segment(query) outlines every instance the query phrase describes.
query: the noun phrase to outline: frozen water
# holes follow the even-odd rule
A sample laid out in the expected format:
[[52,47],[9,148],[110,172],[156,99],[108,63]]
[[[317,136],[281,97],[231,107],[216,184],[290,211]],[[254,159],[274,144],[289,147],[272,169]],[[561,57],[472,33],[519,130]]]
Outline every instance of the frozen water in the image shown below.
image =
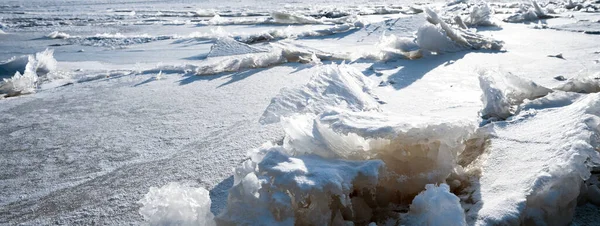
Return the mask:
[[[536,2],[458,1],[299,1],[111,1],[103,0],[73,1],[27,0],[0,3],[0,103],[0,224],[15,225],[139,225],[306,225],[418,225],[559,224],[596,222],[598,183],[598,63],[598,3],[593,1]],[[546,57],[560,53],[562,58]]]

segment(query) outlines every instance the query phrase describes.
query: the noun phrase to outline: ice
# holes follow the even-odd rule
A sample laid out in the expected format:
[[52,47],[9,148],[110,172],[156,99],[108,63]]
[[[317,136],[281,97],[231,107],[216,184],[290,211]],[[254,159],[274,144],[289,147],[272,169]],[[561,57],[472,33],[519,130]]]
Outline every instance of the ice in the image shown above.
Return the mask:
[[267,52],[267,50],[245,44],[228,37],[221,37],[216,40],[207,56],[210,57],[215,57],[226,56],[246,54],[256,53]]
[[499,50],[503,47],[503,42],[486,37],[468,30],[457,27],[453,27],[440,18],[438,14],[426,7],[425,11],[427,14],[427,20],[429,23],[422,26],[417,33],[417,43],[422,49],[434,52],[454,52],[469,49],[484,49]]
[[361,72],[347,65],[328,65],[320,68],[318,73],[312,78],[310,83],[299,89],[285,89],[281,91],[280,95],[272,99],[271,103],[267,108],[259,120],[263,123],[271,123],[278,122],[281,117],[290,116],[296,113],[313,113],[317,114],[323,112],[329,107],[344,106],[342,107],[358,111],[378,110],[377,98],[369,94],[369,90],[376,85],[364,77]]
[[[227,209],[218,218],[225,224],[254,224],[258,222],[276,222],[280,224],[304,223],[309,224],[340,223],[349,222],[364,224],[373,221],[381,223],[399,221],[401,216],[394,212],[402,208],[428,184],[445,182],[455,170],[457,157],[465,147],[463,143],[470,137],[475,125],[462,121],[440,123],[417,117],[399,118],[364,107],[366,102],[376,106],[375,98],[370,95],[361,76],[347,65],[323,65],[308,84],[297,90],[282,90],[282,95],[273,99],[262,120],[269,122],[280,120],[286,135],[281,145],[266,144],[258,150],[251,153],[246,161],[235,169],[234,188],[230,191]],[[252,212],[245,211],[246,205],[255,207]],[[348,176],[341,171],[355,176],[339,181]],[[309,98],[313,103],[301,103]],[[354,167],[347,167],[351,162]]]
[[71,37],[72,36],[68,34],[63,32],[55,31],[51,33],[46,36],[47,37],[53,39],[67,39]]
[[367,192],[375,189],[379,179],[379,173],[383,166],[382,161],[359,161],[329,160],[314,156],[291,157],[278,152],[278,147],[263,146],[257,153],[267,153],[259,161],[249,160],[245,163],[251,166],[252,171],[236,175],[237,178],[243,178],[240,182],[235,183],[229,194],[227,209],[217,217],[217,223],[224,225],[255,224],[274,224],[283,225],[306,224],[325,224],[332,222],[339,224],[352,219],[357,222],[369,222],[371,213],[369,207],[362,198],[350,194],[354,192]]
[[457,196],[450,192],[450,187],[446,184],[441,184],[438,186],[432,184],[428,184],[425,191],[424,191],[415,197],[410,206],[410,211],[408,215],[408,225],[445,225],[460,226],[467,225],[465,219],[465,214],[460,204],[460,200]]
[[53,56],[53,50],[46,49],[45,51],[37,53],[34,55],[15,57],[5,63],[0,64],[0,70],[3,74],[14,73],[13,78],[3,78],[3,80],[0,84],[0,93],[6,94],[10,96],[32,93],[36,90],[39,84],[39,77],[47,75],[50,72],[56,70],[57,66],[57,62]]
[[590,167],[600,165],[600,157],[597,151],[599,130],[600,94],[581,95],[559,92],[554,92],[545,97],[531,101],[523,107],[520,113],[504,122],[496,122],[488,125],[491,130],[490,146],[486,148],[485,160],[482,164],[482,175],[479,181],[479,187],[469,197],[475,201],[467,213],[468,223],[475,225],[506,224],[532,224],[539,225],[553,223],[563,225],[571,222],[582,182],[590,176]]
[[[454,52],[459,51],[464,49],[459,44],[453,41],[449,38],[441,27],[431,24],[425,24],[418,29],[417,36],[417,42],[419,46],[425,50],[436,52]],[[463,40],[460,41],[463,42]]]
[[539,5],[536,1],[531,1],[531,5],[527,4],[522,4],[519,10],[514,14],[504,19],[505,22],[516,23],[526,22],[533,21],[541,19],[544,19],[553,18],[553,16],[549,15],[546,10]]
[[577,77],[570,79],[565,83],[555,88],[555,89],[565,91],[571,92],[586,93],[595,93],[600,92],[600,73],[596,73],[594,74],[582,74]]
[[477,3],[471,7],[471,9],[470,13],[465,21],[466,24],[470,26],[476,27],[477,26],[498,26],[496,22],[493,21],[494,13],[492,8],[487,3],[482,1]]
[[139,202],[142,206],[139,211],[149,225],[200,225],[211,226],[216,225],[213,219],[214,215],[210,211],[210,206],[211,202],[208,191],[203,188],[198,188],[190,187],[174,182],[172,182],[160,188],[155,187],[151,187],[149,192]]
[[23,94],[27,94],[35,92],[37,86],[38,80],[38,76],[35,72],[34,64],[28,63],[23,74],[16,72],[14,76],[8,79],[3,79],[3,81],[0,85],[0,93],[5,94],[9,96],[13,96]]
[[295,13],[285,12],[276,12],[271,12],[271,16],[274,20],[274,22],[282,24],[318,24],[322,23],[321,21],[314,18],[296,14]]
[[[150,1],[101,0],[75,1],[31,0],[24,4],[13,1],[0,4],[0,46],[0,71],[2,94],[0,100],[0,188],[0,225],[65,225],[353,225],[565,225],[597,222],[598,188],[598,64],[594,64],[600,50],[597,39],[598,1],[519,2],[477,1],[324,1],[258,0],[197,2],[176,0]],[[35,55],[51,45],[55,54]],[[563,59],[545,57],[562,52]],[[512,15],[516,24],[501,20]],[[574,210],[576,217],[590,221],[570,220]]]
[[544,96],[551,92],[551,90],[535,83],[519,77],[510,73],[503,74],[496,71],[487,70],[487,71],[479,71],[479,80],[480,86],[483,91],[482,100],[484,106],[480,113],[481,116],[485,119],[505,119],[511,116],[516,111],[515,107],[519,105],[527,99],[533,99]]
[[25,56],[13,57],[12,58],[7,60],[0,63],[0,75],[1,77],[10,76],[14,75],[16,71],[17,72],[24,73],[26,66],[29,61],[29,57],[30,56],[26,55]]

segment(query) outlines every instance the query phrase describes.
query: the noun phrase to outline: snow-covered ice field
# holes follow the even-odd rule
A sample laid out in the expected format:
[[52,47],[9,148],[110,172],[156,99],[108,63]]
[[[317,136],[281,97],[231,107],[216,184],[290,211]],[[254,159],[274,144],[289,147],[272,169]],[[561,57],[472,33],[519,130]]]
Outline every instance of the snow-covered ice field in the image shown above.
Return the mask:
[[120,0],[0,0],[0,217],[0,225],[558,225],[600,225],[600,0],[525,1],[385,1],[167,0],[140,1]]

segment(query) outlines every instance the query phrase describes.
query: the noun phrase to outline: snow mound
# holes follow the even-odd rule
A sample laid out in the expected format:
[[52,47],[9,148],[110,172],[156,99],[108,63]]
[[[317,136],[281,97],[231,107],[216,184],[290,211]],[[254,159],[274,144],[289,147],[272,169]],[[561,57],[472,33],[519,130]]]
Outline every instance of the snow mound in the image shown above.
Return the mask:
[[466,225],[465,214],[460,204],[460,200],[457,196],[450,192],[450,187],[446,184],[440,184],[438,187],[432,184],[428,184],[425,191],[424,191],[415,197],[410,206],[410,210],[408,218],[409,225],[437,225],[460,226]]
[[172,182],[160,188],[151,187],[149,192],[139,202],[142,206],[139,211],[149,225],[200,225],[211,226],[216,225],[214,221],[214,217],[210,210],[211,201],[207,190],[203,188],[198,188],[188,187],[175,182]]
[[66,33],[55,31],[53,32],[52,32],[45,37],[47,37],[53,39],[67,39],[71,37],[72,36]]
[[[600,139],[600,93],[585,95],[561,92],[554,92],[545,97],[534,100],[527,104],[520,113],[502,122],[495,122],[487,126],[491,133],[490,143],[487,147],[485,159],[481,165],[482,175],[474,192],[462,200],[466,202],[467,220],[471,225],[514,225],[518,224],[535,225],[545,225],[549,224],[566,225],[571,221],[583,181],[590,177],[590,168],[600,165],[600,156],[597,150]],[[472,204],[469,200],[475,200]]]
[[22,94],[34,93],[38,85],[39,76],[44,76],[57,69],[57,62],[53,56],[53,50],[46,49],[45,51],[37,53],[34,55],[15,57],[4,63],[0,64],[0,75],[5,75],[9,73],[15,74],[12,78],[4,78],[0,85],[0,93],[8,94],[10,96]]
[[379,105],[375,96],[370,93],[371,88],[375,86],[373,82],[364,77],[362,73],[356,69],[348,65],[342,64],[321,67],[316,75],[311,79],[310,83],[299,89],[283,89],[278,96],[273,99],[261,117],[260,122],[264,124],[278,122],[281,117],[285,117],[297,113],[321,113],[328,107],[344,107],[356,111],[377,110]]
[[550,89],[540,86],[533,82],[519,77],[509,73],[502,74],[498,72],[488,70],[479,72],[479,80],[480,86],[483,91],[482,100],[484,106],[480,113],[483,118],[492,120],[497,119],[506,119],[515,113],[517,106],[527,99],[533,99],[544,96],[551,92]]
[[255,53],[268,52],[266,50],[248,45],[237,41],[231,38],[227,37],[218,38],[211,48],[209,54],[208,52],[208,57],[215,57],[226,56],[246,54]]

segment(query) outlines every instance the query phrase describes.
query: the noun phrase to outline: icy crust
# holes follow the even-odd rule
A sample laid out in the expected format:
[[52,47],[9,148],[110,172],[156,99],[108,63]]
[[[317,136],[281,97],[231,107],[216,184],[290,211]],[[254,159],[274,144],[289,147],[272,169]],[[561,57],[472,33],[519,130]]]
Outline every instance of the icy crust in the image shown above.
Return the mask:
[[22,94],[26,94],[35,92],[39,84],[40,76],[45,76],[52,71],[56,70],[57,62],[53,56],[53,50],[46,49],[45,51],[37,53],[34,55],[15,57],[3,63],[0,63],[0,76],[6,76],[4,75],[14,74],[14,76],[7,78],[3,78],[3,80],[0,84],[0,94],[5,94],[9,96],[13,96]]
[[287,117],[297,113],[321,113],[329,107],[341,107],[355,111],[360,111],[377,110],[379,106],[377,101],[377,97],[370,93],[375,84],[367,78],[358,70],[348,65],[336,65],[326,66],[320,69],[307,85],[297,89],[283,89],[280,94],[273,98],[270,104],[261,117],[260,123],[272,123],[277,122],[283,117]]
[[175,182],[172,182],[160,188],[155,187],[151,187],[149,192],[139,202],[142,206],[139,211],[149,225],[172,225],[191,226],[195,225],[214,226],[214,216],[210,211],[210,206],[211,202],[208,191],[203,188],[195,188],[186,186]]
[[474,199],[475,203],[466,205],[467,221],[473,225],[514,225],[518,224],[541,225],[552,223],[558,225],[567,225],[572,218],[582,182],[590,176],[590,167],[600,165],[600,157],[598,152],[600,120],[600,93],[584,95],[562,92],[554,92],[545,97],[534,100],[524,105],[520,113],[503,122],[498,122],[488,125],[492,134],[486,152],[485,161],[481,164],[482,175],[479,181],[479,187],[468,197],[463,200]]

